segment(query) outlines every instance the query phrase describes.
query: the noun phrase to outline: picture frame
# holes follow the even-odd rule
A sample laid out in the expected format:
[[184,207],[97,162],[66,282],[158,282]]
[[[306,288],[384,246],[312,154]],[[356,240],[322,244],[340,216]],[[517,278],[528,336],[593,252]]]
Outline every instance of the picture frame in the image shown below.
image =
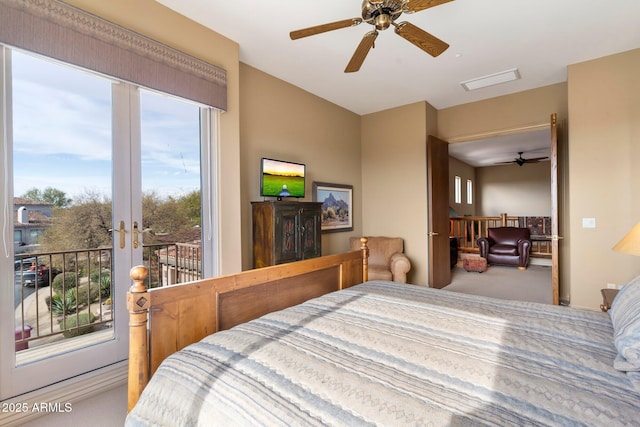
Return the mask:
[[353,230],[353,185],[327,183],[313,181],[312,188],[313,201],[322,202],[322,219],[321,228],[322,232],[341,232]]

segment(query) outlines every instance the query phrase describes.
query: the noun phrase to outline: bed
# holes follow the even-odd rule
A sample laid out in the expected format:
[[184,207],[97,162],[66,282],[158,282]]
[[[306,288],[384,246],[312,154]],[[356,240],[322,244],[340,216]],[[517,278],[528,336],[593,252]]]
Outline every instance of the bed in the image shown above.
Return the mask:
[[[361,251],[273,267],[156,290],[135,289],[144,273],[138,271],[128,300],[132,319],[128,426],[157,425],[337,425],[563,425],[638,425],[640,418],[640,279],[621,290],[608,313],[469,295],[424,287],[380,281],[366,281],[366,240]],[[176,320],[183,317],[175,307],[205,304],[216,320],[206,320],[209,326],[184,334],[178,325],[170,326],[166,319]],[[255,300],[279,300],[293,292],[284,303],[255,312]],[[150,321],[149,349],[146,338],[138,342],[136,335]],[[226,292],[240,293],[231,305],[219,304]],[[152,329],[170,338],[158,348]],[[174,295],[158,296],[170,289],[182,288],[179,302]],[[293,290],[314,288],[311,298]],[[223,311],[246,313],[229,320]],[[249,311],[241,308],[248,297]]]

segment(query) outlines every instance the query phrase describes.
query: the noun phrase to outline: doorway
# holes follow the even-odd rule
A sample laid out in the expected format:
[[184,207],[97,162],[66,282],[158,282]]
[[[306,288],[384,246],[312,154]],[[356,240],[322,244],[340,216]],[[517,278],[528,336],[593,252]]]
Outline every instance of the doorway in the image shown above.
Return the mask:
[[[550,301],[554,304],[559,304],[558,243],[558,150],[558,139],[557,116],[552,114],[549,122],[523,128],[466,137],[450,141],[449,152],[452,158],[450,177],[457,175],[460,164],[472,170],[473,187],[473,196],[455,194],[454,189],[458,189],[464,193],[470,186],[455,186],[451,182],[450,203],[452,217],[457,215],[460,210],[460,216],[483,217],[498,216],[504,212],[528,224],[530,216],[547,224],[544,231],[537,239],[545,241],[549,254],[546,259],[533,258],[533,264],[549,266],[549,283]],[[528,197],[521,197],[524,192]],[[520,162],[524,158],[528,162]]]

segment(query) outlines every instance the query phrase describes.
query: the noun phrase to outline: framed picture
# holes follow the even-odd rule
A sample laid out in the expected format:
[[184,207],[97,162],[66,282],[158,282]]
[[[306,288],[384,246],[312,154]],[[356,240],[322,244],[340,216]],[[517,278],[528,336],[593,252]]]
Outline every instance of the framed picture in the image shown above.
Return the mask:
[[323,232],[333,232],[352,231],[353,227],[352,216],[353,202],[352,198],[353,186],[349,185],[333,184],[313,181],[313,201],[322,202],[322,223],[321,228]]

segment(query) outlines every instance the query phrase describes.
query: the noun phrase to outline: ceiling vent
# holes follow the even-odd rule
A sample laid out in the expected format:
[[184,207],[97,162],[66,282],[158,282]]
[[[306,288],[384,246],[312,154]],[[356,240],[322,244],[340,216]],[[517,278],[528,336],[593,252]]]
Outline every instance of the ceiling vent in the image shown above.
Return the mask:
[[469,91],[494,85],[516,80],[520,79],[520,75],[517,67],[512,69],[493,74],[478,78],[465,81],[460,83],[465,90]]

